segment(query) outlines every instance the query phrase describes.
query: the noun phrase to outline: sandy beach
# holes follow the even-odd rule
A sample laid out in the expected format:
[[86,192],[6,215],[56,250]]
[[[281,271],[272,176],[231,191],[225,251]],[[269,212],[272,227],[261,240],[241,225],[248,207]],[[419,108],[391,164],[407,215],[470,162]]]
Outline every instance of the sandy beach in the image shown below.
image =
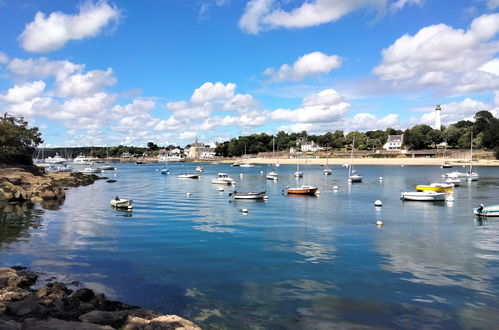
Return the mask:
[[[444,161],[442,158],[359,158],[354,160],[354,165],[388,165],[399,166],[404,165],[437,166],[441,166]],[[309,158],[307,160],[307,164],[314,165],[325,165],[327,163],[331,165],[340,165],[350,163],[350,159],[346,158]],[[275,159],[268,158],[246,158],[244,159],[226,159],[219,161],[224,163],[243,162],[258,164],[273,164]],[[499,166],[499,160],[487,160],[481,159],[473,161],[473,166]],[[301,164],[305,164],[305,159],[287,158],[276,158],[275,162],[281,164],[296,164],[298,160]],[[469,165],[469,160],[461,159],[446,159],[452,166],[465,166]]]

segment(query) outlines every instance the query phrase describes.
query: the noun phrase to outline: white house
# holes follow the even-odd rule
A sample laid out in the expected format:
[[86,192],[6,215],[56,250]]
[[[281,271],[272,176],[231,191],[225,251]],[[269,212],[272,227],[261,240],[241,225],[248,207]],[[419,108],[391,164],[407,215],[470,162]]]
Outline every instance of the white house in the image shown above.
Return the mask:
[[311,141],[304,141],[302,142],[301,143],[301,150],[302,152],[306,152],[310,151],[313,152],[317,151],[321,149],[315,142]]
[[403,134],[401,135],[389,135],[387,141],[383,147],[383,149],[388,150],[401,150],[401,147],[403,143]]

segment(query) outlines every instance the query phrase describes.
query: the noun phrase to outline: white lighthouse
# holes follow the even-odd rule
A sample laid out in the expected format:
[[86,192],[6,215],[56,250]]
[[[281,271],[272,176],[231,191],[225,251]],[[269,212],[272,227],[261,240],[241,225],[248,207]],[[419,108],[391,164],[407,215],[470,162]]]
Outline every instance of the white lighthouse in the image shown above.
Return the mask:
[[437,104],[435,110],[435,129],[441,130],[441,109],[440,104]]

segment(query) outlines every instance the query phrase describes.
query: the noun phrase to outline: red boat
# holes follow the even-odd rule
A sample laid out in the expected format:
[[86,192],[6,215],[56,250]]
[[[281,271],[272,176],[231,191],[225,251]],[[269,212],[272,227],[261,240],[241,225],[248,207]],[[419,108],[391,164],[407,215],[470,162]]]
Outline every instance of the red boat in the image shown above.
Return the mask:
[[287,194],[312,195],[315,195],[318,189],[318,187],[314,186],[304,185],[300,187],[286,188]]

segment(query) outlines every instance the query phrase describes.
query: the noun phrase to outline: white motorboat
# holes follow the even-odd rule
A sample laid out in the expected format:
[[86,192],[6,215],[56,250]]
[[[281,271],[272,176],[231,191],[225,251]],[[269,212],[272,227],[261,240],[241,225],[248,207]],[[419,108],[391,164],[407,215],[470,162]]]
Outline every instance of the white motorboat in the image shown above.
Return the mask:
[[205,169],[201,166],[197,166],[195,170],[195,171],[199,172],[203,172],[204,170]]
[[253,164],[249,163],[242,163],[238,166],[245,168],[250,168],[255,167]]
[[165,168],[160,170],[161,174],[166,175],[168,175],[170,172],[168,168]]
[[182,178],[197,179],[201,176],[200,175],[195,173],[183,173],[178,175],[178,178]]
[[296,178],[300,178],[303,177],[303,172],[299,171],[296,171],[294,174],[294,175]]
[[82,156],[84,155],[80,155],[73,159],[73,163],[76,165],[93,165],[93,162],[90,157]]
[[234,179],[229,177],[226,173],[218,173],[218,175],[216,179],[212,179],[212,183],[215,184],[228,184],[230,185],[235,184],[235,180]]
[[240,167],[241,164],[238,162],[236,162],[230,165],[233,167]]
[[102,173],[102,170],[98,168],[87,167],[89,168],[85,168],[79,172],[87,174],[99,173]]
[[229,193],[229,196],[231,196],[235,199],[255,200],[262,199],[266,199],[269,197],[266,195],[266,191],[260,192],[251,192],[243,193],[235,191],[233,193]]
[[478,216],[495,217],[499,217],[499,205],[484,206],[483,204],[479,204],[481,205],[477,208],[474,208],[473,211],[474,214]]
[[132,205],[133,201],[132,200],[122,199],[118,197],[120,196],[116,196],[111,202],[112,207],[119,209],[128,209],[128,210],[132,209]]
[[417,191],[413,192],[402,192],[401,194],[401,198],[402,200],[413,201],[445,201],[446,197],[447,197],[447,193],[443,192],[427,191]]
[[54,157],[46,157],[44,161],[49,164],[60,164],[64,163],[68,161],[67,159],[62,157],[57,153],[56,154]]

